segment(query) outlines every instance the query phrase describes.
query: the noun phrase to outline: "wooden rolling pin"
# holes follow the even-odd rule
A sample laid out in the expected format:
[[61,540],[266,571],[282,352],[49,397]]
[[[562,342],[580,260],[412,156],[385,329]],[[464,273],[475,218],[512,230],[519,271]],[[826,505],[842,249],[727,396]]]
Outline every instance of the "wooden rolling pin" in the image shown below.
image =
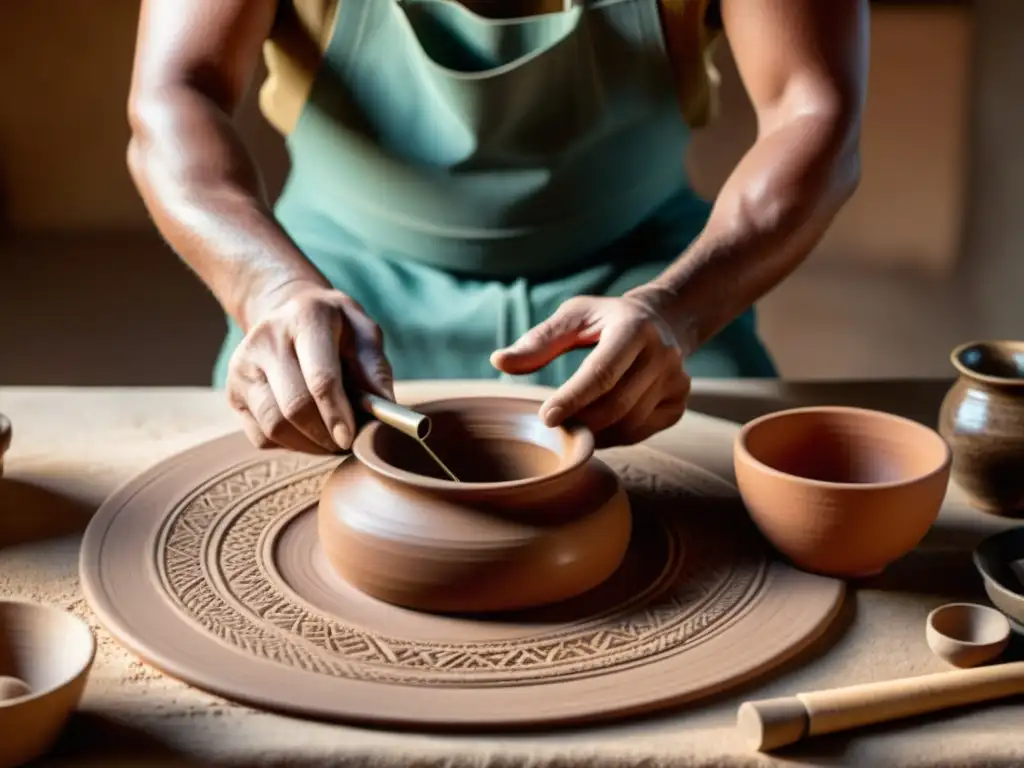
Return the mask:
[[737,728],[742,739],[753,749],[765,752],[795,743],[807,737],[837,732],[985,701],[990,701],[1024,693],[1024,662],[1013,662],[972,669],[955,670],[914,677],[798,694],[792,696],[743,703],[738,709]]

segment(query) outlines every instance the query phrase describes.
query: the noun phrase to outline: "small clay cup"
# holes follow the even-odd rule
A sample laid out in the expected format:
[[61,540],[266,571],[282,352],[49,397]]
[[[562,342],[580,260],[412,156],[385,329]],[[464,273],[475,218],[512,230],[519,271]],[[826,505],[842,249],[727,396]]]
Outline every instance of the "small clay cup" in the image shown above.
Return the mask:
[[1015,516],[1024,513],[1024,341],[988,341],[963,344],[952,351],[950,359],[959,376],[946,395],[940,409],[939,430],[953,450],[952,476],[975,508],[993,514]]
[[862,577],[876,574],[917,545],[935,521],[946,493],[950,463],[950,449],[936,432],[911,420],[878,411],[839,406],[799,408],[773,413],[746,423],[734,442],[734,464],[739,490],[753,520],[769,542],[801,569],[831,576]]
[[12,433],[11,424],[7,417],[0,413],[0,477],[3,477],[4,461],[4,457],[11,444]]
[[0,701],[0,768],[21,765],[44,755],[53,745],[70,716],[79,704],[96,652],[94,635],[86,622],[71,614],[55,608],[18,600],[0,601],[0,676],[12,677],[27,683],[31,692],[17,698]]
[[1024,626],[1024,528],[1012,528],[987,537],[974,549],[973,558],[975,566],[982,578],[985,591],[994,606],[1019,625]]
[[926,622],[926,638],[929,646],[936,655],[953,666],[964,668],[977,666],[993,660],[1000,656],[1009,644],[1011,633],[1011,627],[1006,617],[998,611],[987,606],[969,603],[950,603],[935,609],[929,613]]
[[549,428],[538,417],[541,402],[520,398],[467,398],[420,403],[415,408],[432,420],[429,445],[460,481],[452,481],[415,439],[376,421],[359,432],[353,444],[354,459],[345,460],[325,482],[317,515],[320,543],[333,569],[350,584],[374,598],[403,607],[438,613],[489,613],[529,609],[567,600],[597,587],[615,572],[624,558],[632,531],[629,501],[614,472],[593,456],[595,438],[582,423]]

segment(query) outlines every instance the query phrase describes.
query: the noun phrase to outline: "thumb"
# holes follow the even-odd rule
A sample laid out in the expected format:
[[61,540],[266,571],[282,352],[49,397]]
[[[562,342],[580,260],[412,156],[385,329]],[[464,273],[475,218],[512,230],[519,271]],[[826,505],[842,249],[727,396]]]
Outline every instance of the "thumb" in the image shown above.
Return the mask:
[[589,307],[583,302],[572,300],[562,305],[551,317],[530,329],[511,345],[492,354],[491,361],[493,366],[505,373],[515,375],[535,372],[566,352],[578,347],[594,343],[588,328]]

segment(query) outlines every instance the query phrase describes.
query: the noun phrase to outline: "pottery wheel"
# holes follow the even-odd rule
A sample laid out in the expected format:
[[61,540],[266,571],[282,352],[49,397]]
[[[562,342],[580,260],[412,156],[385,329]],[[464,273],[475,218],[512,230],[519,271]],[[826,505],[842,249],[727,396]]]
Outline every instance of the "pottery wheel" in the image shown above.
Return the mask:
[[257,452],[238,434],[199,446],[161,463],[114,494],[98,512],[84,536],[81,571],[84,592],[102,622],[125,646],[168,674],[213,693],[265,709],[328,720],[426,727],[506,727],[604,719],[686,702],[752,678],[800,651],[822,632],[842,602],[843,582],[802,573],[774,559],[748,522],[734,486],[711,474],[667,455],[639,447],[600,452],[622,479],[634,509],[634,530],[627,558],[616,574],[592,592],[558,606],[501,617],[448,617],[417,613],[375,601],[347,585],[330,570],[317,544],[315,511],[321,485],[338,461],[280,452]]

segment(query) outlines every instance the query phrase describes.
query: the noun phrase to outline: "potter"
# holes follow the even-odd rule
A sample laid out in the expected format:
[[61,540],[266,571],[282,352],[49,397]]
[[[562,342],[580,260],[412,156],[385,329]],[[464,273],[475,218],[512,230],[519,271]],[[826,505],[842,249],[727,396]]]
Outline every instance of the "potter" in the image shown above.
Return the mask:
[[[144,0],[130,98],[129,169],[162,235],[220,301],[230,324],[215,374],[254,444],[319,454],[350,448],[357,428],[347,392],[357,388],[392,398],[392,379],[474,379],[524,375],[555,389],[540,411],[549,427],[576,417],[594,431],[599,446],[635,443],[676,423],[686,408],[690,376],[774,376],[776,371],[758,336],[752,306],[805,259],[858,183],[859,137],[866,79],[867,0],[245,0]],[[696,195],[686,159],[692,133],[712,122],[717,76],[708,63],[712,44],[726,36],[759,120],[760,133],[712,203]],[[263,50],[268,70],[259,101],[268,120],[287,137],[292,169],[285,191],[273,208],[263,194],[257,165],[229,120],[255,72]]]

